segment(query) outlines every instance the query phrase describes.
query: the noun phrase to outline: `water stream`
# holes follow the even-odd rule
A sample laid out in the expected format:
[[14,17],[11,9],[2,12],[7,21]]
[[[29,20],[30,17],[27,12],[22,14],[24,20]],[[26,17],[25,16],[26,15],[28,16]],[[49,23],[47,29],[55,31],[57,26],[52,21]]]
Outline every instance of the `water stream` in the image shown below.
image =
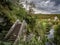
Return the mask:
[[54,28],[50,29],[48,36],[48,39],[54,38],[54,29],[52,29]]
[[53,41],[52,41],[54,38],[54,30],[55,29],[51,28],[48,35],[47,34],[47,39],[50,40],[46,42],[46,45],[54,45]]

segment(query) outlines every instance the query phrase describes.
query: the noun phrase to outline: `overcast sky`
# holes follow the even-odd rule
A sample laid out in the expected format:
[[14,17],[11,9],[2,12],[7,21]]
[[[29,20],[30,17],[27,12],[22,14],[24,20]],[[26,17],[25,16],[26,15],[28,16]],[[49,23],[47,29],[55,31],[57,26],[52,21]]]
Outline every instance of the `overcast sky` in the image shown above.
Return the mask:
[[[34,1],[33,2],[36,6],[37,12],[44,13],[49,13],[50,15],[50,13],[54,14],[52,13],[60,14],[60,0],[32,0],[30,1]],[[30,0],[28,0],[28,1],[29,1]]]

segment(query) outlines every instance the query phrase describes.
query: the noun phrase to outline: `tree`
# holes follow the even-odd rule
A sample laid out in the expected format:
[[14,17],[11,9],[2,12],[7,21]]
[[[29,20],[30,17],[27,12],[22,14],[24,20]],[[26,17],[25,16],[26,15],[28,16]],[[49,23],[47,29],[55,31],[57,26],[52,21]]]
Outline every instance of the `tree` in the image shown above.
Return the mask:
[[34,12],[33,8],[35,8],[35,4],[33,2],[29,2],[31,3],[28,5],[30,5],[29,10],[29,14],[33,14]]

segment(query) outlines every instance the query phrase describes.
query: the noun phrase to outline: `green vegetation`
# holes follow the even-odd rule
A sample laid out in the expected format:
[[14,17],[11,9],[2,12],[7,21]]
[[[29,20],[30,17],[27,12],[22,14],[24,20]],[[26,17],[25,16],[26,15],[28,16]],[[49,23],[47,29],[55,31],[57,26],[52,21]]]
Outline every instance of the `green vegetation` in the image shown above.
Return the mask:
[[56,40],[54,41],[56,45],[59,45],[60,43],[60,24],[58,25],[56,25],[55,28],[55,38],[54,39]]
[[[27,30],[25,36],[26,34],[26,38],[24,42],[24,36],[22,35],[20,40],[19,43],[21,45],[45,45],[46,42],[49,41],[46,35],[50,33],[49,32],[52,26],[53,28],[54,26],[55,31],[54,29],[55,32],[54,33],[54,40],[51,41],[53,42],[57,45],[59,45],[60,43],[60,33],[59,35],[60,31],[60,27],[59,29],[60,25],[60,19],[59,21],[60,17],[60,14],[48,14],[50,15],[46,14],[35,14],[31,13],[31,11],[26,12],[24,8],[23,9],[21,3],[20,6],[17,2],[16,4],[11,2],[12,1],[8,1],[4,0],[5,1],[1,0],[0,1],[0,18],[3,18],[3,20],[4,21],[0,22],[0,45],[11,45],[12,43],[11,42],[7,42],[3,41],[4,37],[11,27],[16,20],[19,19],[21,21],[25,20],[27,24]],[[54,21],[54,17],[57,16],[58,18],[58,20]],[[50,20],[49,21],[49,19],[50,19]]]

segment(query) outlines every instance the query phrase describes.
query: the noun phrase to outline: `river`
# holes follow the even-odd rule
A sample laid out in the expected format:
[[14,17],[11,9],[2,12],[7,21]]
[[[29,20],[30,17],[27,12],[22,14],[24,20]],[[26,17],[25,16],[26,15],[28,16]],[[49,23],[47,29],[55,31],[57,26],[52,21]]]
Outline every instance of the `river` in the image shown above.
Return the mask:
[[46,42],[46,45],[55,45],[52,40],[54,40],[54,30],[55,29],[51,28],[48,35],[47,34],[47,39],[50,40]]

